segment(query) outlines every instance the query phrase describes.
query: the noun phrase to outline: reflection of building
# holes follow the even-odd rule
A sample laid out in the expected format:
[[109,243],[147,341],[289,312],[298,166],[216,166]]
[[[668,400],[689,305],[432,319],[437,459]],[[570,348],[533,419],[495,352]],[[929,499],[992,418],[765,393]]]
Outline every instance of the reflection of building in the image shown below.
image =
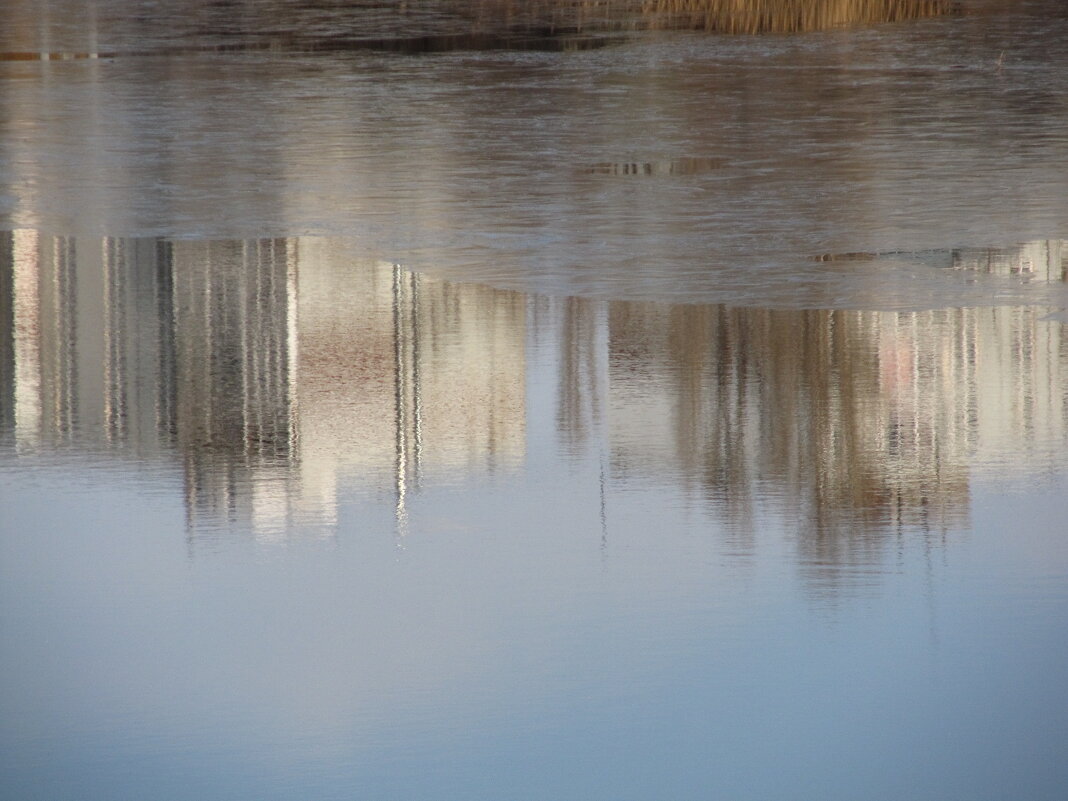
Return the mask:
[[587,377],[590,397],[604,396],[602,408],[581,414],[583,391],[573,385],[574,342],[561,337],[559,418],[581,435],[591,419],[604,418],[613,481],[625,484],[636,479],[686,487],[735,532],[751,531],[770,515],[801,529],[806,562],[835,568],[868,558],[867,551],[880,548],[883,533],[907,528],[940,534],[968,525],[971,474],[978,468],[1012,465],[1017,472],[1043,472],[1068,449],[1068,344],[1062,324],[1041,321],[1045,311],[1022,306],[904,312],[781,310],[592,301],[568,313],[591,321],[601,319],[607,346],[607,389],[594,391],[601,379],[592,369]]
[[162,328],[170,323],[170,271],[164,253],[155,242],[135,240],[107,240],[87,246],[70,238],[50,237],[23,230],[5,234],[4,291],[11,335],[6,346],[12,377],[5,412],[16,443],[23,448],[72,443],[98,447],[123,444],[134,455],[147,456],[160,450],[159,430],[171,430],[175,389],[173,380],[160,380],[172,370],[169,340]]
[[518,295],[422,278],[393,265],[357,260],[328,244],[305,239],[201,242],[111,239],[93,242],[18,231],[0,236],[0,324],[0,436],[24,450],[66,444],[108,451],[131,459],[180,454],[184,468],[190,524],[195,528],[228,519],[251,521],[259,531],[279,530],[294,519],[334,523],[339,479],[395,486],[399,513],[423,474],[456,477],[516,464],[524,450],[524,300]]
[[286,469],[298,455],[295,418],[296,341],[296,262],[287,240],[256,240],[240,242],[166,243],[172,262],[175,365],[173,379],[178,389],[175,437],[186,466],[187,496],[191,515],[201,517],[249,516],[262,527],[285,522],[290,498],[295,492]]
[[[1030,475],[1048,471],[1068,448],[1068,347],[1063,326],[1028,306],[906,312],[779,310],[538,298],[444,281],[352,255],[340,242],[313,239],[206,242],[58,238],[22,230],[0,236],[0,444],[17,452],[71,445],[131,458],[181,462],[193,530],[229,519],[248,522],[260,533],[284,531],[289,521],[335,524],[340,490],[392,493],[402,531],[412,496],[425,483],[451,482],[516,467],[527,454],[527,339],[554,356],[537,373],[540,384],[555,369],[553,411],[537,427],[556,432],[567,459],[594,451],[609,482],[663,482],[682,489],[736,533],[753,532],[769,514],[807,531],[800,543],[813,564],[846,564],[881,546],[887,531],[908,528],[940,533],[966,525],[972,476],[977,466],[1011,466]],[[1043,243],[989,256],[988,261],[1062,280],[1064,262],[1054,244]]]
[[1064,240],[1037,240],[1009,248],[957,249],[950,253],[952,268],[1001,275],[1021,276],[1033,280],[1059,284],[1068,278],[1068,243]]
[[456,285],[417,275],[390,264],[357,260],[327,240],[301,239],[298,246],[300,261],[300,436],[305,487],[327,499],[336,491],[339,476],[373,487],[393,482],[400,503],[425,475],[438,478],[468,475],[517,464],[525,448],[524,297],[472,285]]

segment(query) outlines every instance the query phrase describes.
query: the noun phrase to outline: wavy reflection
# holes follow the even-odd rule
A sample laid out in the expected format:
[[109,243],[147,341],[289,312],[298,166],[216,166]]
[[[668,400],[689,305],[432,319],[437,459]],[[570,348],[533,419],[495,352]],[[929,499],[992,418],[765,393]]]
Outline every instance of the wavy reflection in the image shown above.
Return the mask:
[[335,524],[339,480],[377,488],[392,485],[401,518],[406,495],[418,487],[421,476],[475,475],[516,465],[523,452],[523,302],[516,295],[431,281],[385,263],[361,263],[314,240],[196,242],[110,239],[78,242],[22,230],[3,235],[3,440],[23,454],[70,445],[141,459],[171,454],[183,464],[190,527],[246,521],[260,532],[279,533],[302,523]]
[[[595,461],[602,495],[588,500],[603,521],[614,492],[637,488],[678,490],[743,542],[770,522],[798,531],[802,561],[818,573],[860,563],[893,532],[915,530],[941,535],[969,526],[971,484],[978,472],[1029,481],[1061,470],[1068,447],[1068,340],[1062,323],[1046,318],[1047,309],[1015,306],[917,311],[792,310],[544,298],[449,282],[357,256],[341,241],[308,238],[203,242],[65,238],[21,230],[0,235],[0,438],[11,457],[74,448],[131,459],[181,464],[191,532],[238,524],[268,538],[314,527],[328,532],[337,526],[339,502],[354,492],[393,497],[399,537],[407,531],[409,505],[425,486],[452,485],[523,468],[532,423],[526,401],[531,381],[555,381],[550,429],[557,431],[561,465]],[[944,256],[954,268],[1033,275],[1037,280],[1064,281],[1064,242],[1046,240],[1000,251],[956,251]],[[550,378],[527,365],[528,341],[553,354]]]

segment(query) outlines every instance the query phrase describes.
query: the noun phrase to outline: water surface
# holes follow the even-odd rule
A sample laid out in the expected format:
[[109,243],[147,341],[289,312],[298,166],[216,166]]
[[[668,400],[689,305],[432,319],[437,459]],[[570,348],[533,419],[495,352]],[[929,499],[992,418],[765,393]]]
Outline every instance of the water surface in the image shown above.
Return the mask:
[[0,797],[16,799],[478,798],[555,799],[1059,799],[1068,791],[1068,334],[1068,106],[1068,22],[1060,3],[967,3],[964,15],[782,36],[715,36],[582,19],[546,33],[527,19],[503,29],[484,4],[269,4],[111,3],[16,3],[0,35],[0,52],[38,55],[0,63]]
[[[167,54],[166,46],[200,41],[192,30],[150,27],[159,56],[121,55],[140,39],[123,25],[70,31],[58,11],[8,49],[83,50],[88,29],[117,57],[72,61],[1,62],[3,98],[0,216],[8,225],[67,234],[220,238],[308,234],[355,237],[365,252],[419,270],[516,289],[617,298],[822,307],[889,308],[1033,301],[1035,293],[1011,284],[976,283],[948,271],[914,270],[892,254],[995,247],[1063,237],[1068,211],[1068,41],[1064,7],[1052,2],[1014,5],[1014,13],[987,13],[790,36],[728,37],[651,31],[619,45],[581,52],[467,50],[427,55],[293,50]],[[876,264],[842,271],[811,260],[816,255],[852,252],[890,254]],[[244,11],[230,25],[253,39],[274,17]],[[352,11],[346,30],[364,25],[365,15]],[[336,9],[318,22],[337,28]],[[604,166],[641,165],[636,173]]]

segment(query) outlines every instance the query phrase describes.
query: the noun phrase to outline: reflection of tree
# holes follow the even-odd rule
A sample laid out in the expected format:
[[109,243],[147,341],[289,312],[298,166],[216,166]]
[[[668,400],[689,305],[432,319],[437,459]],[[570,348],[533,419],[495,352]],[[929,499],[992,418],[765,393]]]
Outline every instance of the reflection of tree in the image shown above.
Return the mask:
[[1013,464],[1021,471],[1042,471],[1068,444],[1068,410],[1063,401],[1068,359],[1064,327],[1039,321],[1043,312],[1028,308],[949,309],[909,313],[809,310],[777,310],[614,302],[609,307],[609,387],[607,400],[613,474],[688,486],[736,537],[751,537],[770,513],[798,525],[800,558],[814,582],[835,584],[844,568],[871,565],[893,533],[909,529],[936,537],[968,525],[970,472],[978,463]]
[[563,306],[560,317],[560,371],[557,428],[570,452],[582,447],[599,425],[604,400],[598,365],[600,361],[597,346],[599,342],[597,304],[571,297],[562,301]]
[[15,410],[14,391],[16,386],[15,371],[16,366],[14,329],[15,325],[14,264],[14,234],[10,232],[0,232],[0,445],[10,444],[15,432]]
[[[609,404],[613,466],[619,475],[634,472],[688,484],[737,531],[751,530],[772,499],[778,513],[797,521],[805,534],[800,545],[813,564],[841,565],[879,545],[884,533],[906,527],[941,533],[965,525],[968,513],[968,463],[983,431],[993,431],[1009,410],[993,408],[977,376],[981,332],[1013,310],[945,310],[914,313],[760,309],[616,303],[609,308],[610,366]],[[1049,342],[1027,354],[1023,377],[1014,380],[1022,404],[1011,413],[1028,415],[1028,398],[1044,398],[1043,435],[1031,428],[1032,441],[1041,436],[1064,438],[1064,410],[1043,387],[1063,385],[1065,358],[1057,343]],[[1009,365],[1001,365],[987,352],[987,382],[1010,378]],[[1037,314],[1023,309],[1033,328]],[[1028,331],[1026,320],[1018,320],[1016,330]]]

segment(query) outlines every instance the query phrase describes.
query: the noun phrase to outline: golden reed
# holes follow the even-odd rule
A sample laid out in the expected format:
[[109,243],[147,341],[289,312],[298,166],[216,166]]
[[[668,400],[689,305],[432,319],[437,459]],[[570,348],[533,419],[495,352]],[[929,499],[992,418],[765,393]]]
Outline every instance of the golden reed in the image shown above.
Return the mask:
[[516,26],[544,26],[550,29],[628,28],[685,29],[734,34],[806,32],[841,26],[875,24],[961,13],[959,0],[479,0],[477,16],[481,22],[497,21]]
[[957,4],[948,0],[643,0],[642,14],[653,17],[650,24],[654,27],[687,28],[712,32],[738,34],[767,33],[788,33],[820,30],[839,26],[875,24],[957,13]]

